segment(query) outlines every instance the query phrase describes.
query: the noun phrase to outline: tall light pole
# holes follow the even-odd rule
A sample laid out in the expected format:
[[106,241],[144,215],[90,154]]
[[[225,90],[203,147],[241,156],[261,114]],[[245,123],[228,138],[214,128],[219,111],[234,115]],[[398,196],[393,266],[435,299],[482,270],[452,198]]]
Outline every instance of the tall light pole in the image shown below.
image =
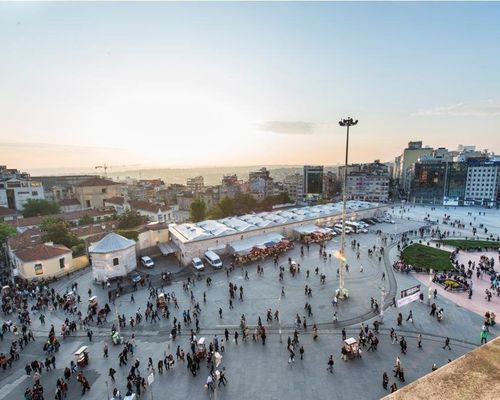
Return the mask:
[[341,254],[340,261],[341,261],[339,273],[339,295],[341,299],[347,296],[347,292],[344,285],[344,272],[346,260],[345,255],[345,237],[347,202],[347,175],[348,161],[349,139],[349,128],[357,124],[359,120],[354,120],[350,118],[340,120],[338,125],[347,127],[346,143],[345,156],[345,165],[343,180],[343,200],[342,223],[341,248]]

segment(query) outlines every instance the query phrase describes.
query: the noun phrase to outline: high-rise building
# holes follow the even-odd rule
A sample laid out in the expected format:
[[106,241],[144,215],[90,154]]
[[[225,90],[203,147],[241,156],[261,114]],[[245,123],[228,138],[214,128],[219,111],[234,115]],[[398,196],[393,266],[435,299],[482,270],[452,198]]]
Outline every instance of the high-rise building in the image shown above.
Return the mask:
[[251,172],[249,174],[249,181],[250,191],[253,193],[258,194],[265,197],[269,196],[273,194],[273,178],[270,177],[270,171],[265,168],[261,168],[260,170]]
[[421,156],[428,156],[432,155],[433,148],[429,147],[423,147],[422,141],[411,141],[401,155],[395,158],[394,172],[394,176],[395,180],[399,183],[399,187],[403,189],[404,191],[408,192],[408,187],[407,183],[409,178],[411,178],[411,166],[418,161]]
[[302,175],[298,173],[294,174],[288,175],[284,178],[283,185],[285,191],[289,196],[291,200],[296,201],[300,201],[303,199],[304,191],[304,179]]
[[12,209],[19,210],[23,210],[24,206],[29,199],[44,199],[44,189],[40,181],[32,180],[28,173],[23,173],[16,169],[10,169],[5,166],[0,166],[0,206],[6,207]]
[[494,159],[468,159],[468,166],[465,193],[465,205],[478,205],[490,207],[497,205],[500,200],[500,160]]
[[[373,163],[361,164],[353,164],[348,166],[347,173],[346,187],[347,197],[351,199],[380,202],[387,202],[389,197],[389,169],[387,165],[376,159]],[[344,167],[341,172],[342,176],[346,172]]]
[[309,195],[318,196],[323,193],[323,182],[324,166],[317,166],[305,165],[303,174],[304,180],[304,196],[311,196]]
[[198,176],[196,177],[189,178],[187,179],[187,183],[186,185],[188,190],[195,194],[196,194],[200,193],[203,189],[204,185],[204,180],[203,176]]

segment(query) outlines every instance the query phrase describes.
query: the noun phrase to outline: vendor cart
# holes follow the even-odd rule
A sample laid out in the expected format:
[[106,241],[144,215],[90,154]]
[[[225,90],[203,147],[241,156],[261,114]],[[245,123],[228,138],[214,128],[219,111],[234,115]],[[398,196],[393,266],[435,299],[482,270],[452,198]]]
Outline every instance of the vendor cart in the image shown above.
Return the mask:
[[348,360],[349,359],[360,358],[360,351],[358,343],[353,337],[344,340],[344,345],[343,347],[345,351],[345,354]]
[[90,311],[94,314],[96,314],[98,306],[98,301],[97,296],[93,296],[89,298],[88,303],[88,307]]
[[122,339],[118,331],[113,331],[111,335],[112,341],[114,345],[117,345],[122,343]]
[[157,307],[160,308],[164,308],[166,306],[166,302],[165,295],[164,293],[160,293],[157,298]]
[[83,346],[80,348],[74,353],[75,361],[78,367],[82,368],[88,365],[89,359],[89,350],[87,346]]
[[205,345],[206,339],[203,337],[202,337],[198,340],[196,350],[196,355],[199,359],[203,359],[206,357],[207,353],[206,344]]

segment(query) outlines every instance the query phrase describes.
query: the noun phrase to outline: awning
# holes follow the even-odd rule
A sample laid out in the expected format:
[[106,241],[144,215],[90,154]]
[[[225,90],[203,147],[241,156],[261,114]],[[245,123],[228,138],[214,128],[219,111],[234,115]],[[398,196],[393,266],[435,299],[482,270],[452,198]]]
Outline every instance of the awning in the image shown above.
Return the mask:
[[269,233],[251,237],[243,240],[235,241],[228,244],[229,250],[231,252],[234,254],[243,254],[249,251],[255,247],[266,248],[266,243],[273,242],[277,244],[283,239],[283,236],[277,233]]
[[163,255],[167,255],[178,252],[180,250],[176,244],[172,242],[166,242],[162,243],[159,243],[158,246],[160,250]]
[[294,231],[295,232],[300,235],[305,235],[313,233],[327,233],[331,232],[331,230],[327,228],[323,228],[313,224],[310,224],[301,226],[295,228]]

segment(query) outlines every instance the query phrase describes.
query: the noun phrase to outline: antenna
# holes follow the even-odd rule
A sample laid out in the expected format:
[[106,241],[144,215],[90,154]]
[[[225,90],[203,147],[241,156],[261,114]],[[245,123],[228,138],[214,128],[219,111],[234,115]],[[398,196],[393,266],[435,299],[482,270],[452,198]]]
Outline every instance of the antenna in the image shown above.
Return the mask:
[[95,166],[96,171],[97,170],[100,169],[103,169],[106,177],[107,177],[107,169],[110,168],[111,170],[111,167],[109,167],[105,164],[99,166]]

